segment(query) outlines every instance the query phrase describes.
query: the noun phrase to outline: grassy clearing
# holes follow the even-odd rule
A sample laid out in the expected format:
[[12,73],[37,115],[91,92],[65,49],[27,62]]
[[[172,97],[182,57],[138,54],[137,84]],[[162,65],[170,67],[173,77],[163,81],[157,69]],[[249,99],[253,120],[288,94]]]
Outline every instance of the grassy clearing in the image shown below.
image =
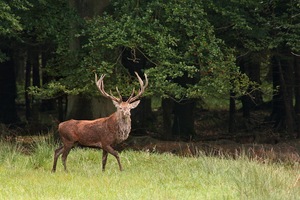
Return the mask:
[[64,173],[61,160],[59,160],[56,174],[51,173],[54,145],[47,141],[41,141],[34,145],[30,154],[24,154],[21,146],[0,142],[0,199],[194,199],[281,199],[298,199],[300,195],[300,184],[295,182],[299,174],[299,166],[293,167],[282,164],[263,164],[251,161],[242,157],[236,160],[203,156],[196,158],[187,158],[179,157],[169,154],[156,154],[145,152],[124,151],[120,155],[125,172],[119,172],[116,159],[109,155],[106,172],[101,172],[101,152],[91,149],[75,149],[71,151],[67,163],[70,173]]

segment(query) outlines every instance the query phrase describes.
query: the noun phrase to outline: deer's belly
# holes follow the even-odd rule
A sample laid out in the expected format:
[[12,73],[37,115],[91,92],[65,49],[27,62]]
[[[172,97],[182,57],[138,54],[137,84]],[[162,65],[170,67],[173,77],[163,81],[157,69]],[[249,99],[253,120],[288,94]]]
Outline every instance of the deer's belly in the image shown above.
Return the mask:
[[94,143],[96,142],[88,142],[80,141],[77,143],[81,146],[89,147],[96,148],[102,148],[102,143],[100,142]]

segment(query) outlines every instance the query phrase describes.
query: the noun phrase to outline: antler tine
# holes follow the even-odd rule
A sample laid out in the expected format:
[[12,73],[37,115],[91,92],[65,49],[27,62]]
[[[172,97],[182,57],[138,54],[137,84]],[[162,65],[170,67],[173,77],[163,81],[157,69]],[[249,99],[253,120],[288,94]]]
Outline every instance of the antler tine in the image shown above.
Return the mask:
[[122,96],[119,91],[117,86],[116,89],[116,90],[119,96],[120,101],[122,101]]
[[129,101],[133,96],[135,92],[135,88],[133,88],[131,95],[129,97],[126,102],[130,102]]
[[138,79],[140,86],[140,88],[137,95],[133,97],[134,93],[134,88],[133,91],[131,95],[128,99],[128,100],[126,101],[130,103],[135,101],[136,100],[143,94],[145,89],[148,85],[148,79],[146,74],[144,74],[145,80],[145,85],[142,79],[140,77],[136,71],[135,73]]
[[117,91],[120,97],[121,98],[118,98],[114,97],[111,93],[111,95],[106,92],[105,93],[104,84],[104,80],[103,82],[105,75],[106,74],[102,74],[99,80],[98,81],[97,74],[95,74],[95,79],[96,85],[103,96],[104,96],[114,101],[118,102],[122,101],[122,98],[118,90]]

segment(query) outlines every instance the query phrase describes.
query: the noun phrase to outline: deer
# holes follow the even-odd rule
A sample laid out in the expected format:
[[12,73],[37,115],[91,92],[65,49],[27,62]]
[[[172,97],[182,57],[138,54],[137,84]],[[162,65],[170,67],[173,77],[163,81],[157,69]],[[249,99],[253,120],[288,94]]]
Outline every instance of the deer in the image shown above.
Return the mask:
[[144,74],[145,79],[145,83],[135,71],[135,73],[139,82],[140,88],[135,96],[135,88],[133,88],[132,92],[128,99],[124,102],[117,86],[116,89],[119,97],[113,96],[111,90],[109,95],[105,90],[104,85],[104,79],[105,75],[102,74],[99,80],[98,79],[97,74],[95,74],[95,81],[96,85],[103,96],[111,100],[117,110],[112,114],[110,116],[93,120],[76,120],[72,119],[67,121],[61,122],[58,126],[58,130],[62,145],[54,151],[54,159],[52,172],[56,171],[57,160],[60,155],[62,155],[62,161],[65,171],[67,171],[66,160],[71,149],[77,145],[101,149],[103,150],[102,159],[102,171],[105,171],[108,154],[109,153],[116,158],[120,171],[123,171],[118,152],[113,149],[114,146],[124,141],[128,138],[131,131],[131,110],[137,107],[140,102],[139,98],[144,92],[148,84],[147,74]]

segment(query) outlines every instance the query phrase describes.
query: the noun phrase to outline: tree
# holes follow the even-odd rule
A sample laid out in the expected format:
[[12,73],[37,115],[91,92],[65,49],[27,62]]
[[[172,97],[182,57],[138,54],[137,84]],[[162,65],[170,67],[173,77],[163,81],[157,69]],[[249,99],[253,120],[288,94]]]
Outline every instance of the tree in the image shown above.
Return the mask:
[[[294,96],[293,90],[297,88],[297,82],[294,82],[294,78],[299,81],[298,73],[293,70],[297,69],[293,66],[298,64],[294,60],[294,56],[292,55],[292,51],[300,52],[299,43],[299,36],[300,32],[299,28],[300,22],[299,18],[300,6],[299,1],[291,1],[284,3],[277,0],[270,5],[272,15],[270,19],[271,24],[276,28],[271,29],[270,34],[274,37],[271,43],[273,52],[272,59],[273,73],[279,72],[279,75],[274,75],[277,79],[273,80],[274,85],[279,91],[274,95],[273,100],[280,109],[273,108],[271,119],[274,115],[278,117],[275,121],[275,126],[277,129],[286,131],[287,135],[293,137],[296,129],[296,120],[295,110],[293,106]],[[299,100],[299,96],[295,99]],[[292,75],[295,74],[295,77]]]
[[33,87],[38,88],[52,79],[58,78],[55,75],[46,72],[52,71],[48,69],[50,63],[54,64],[57,60],[63,58],[58,56],[64,54],[65,56],[63,60],[66,61],[66,56],[69,51],[66,50],[69,44],[70,23],[77,20],[78,18],[74,12],[69,7],[67,2],[63,0],[56,1],[50,0],[45,1],[32,1],[31,6],[28,11],[18,11],[18,14],[21,16],[20,21],[23,25],[24,31],[20,32],[15,40],[16,45],[15,49],[19,49],[17,53],[25,56],[19,56],[20,61],[22,59],[23,66],[18,66],[24,68],[25,74],[19,73],[20,78],[18,78],[20,85],[25,85],[24,87],[26,111],[26,119],[29,121],[38,121],[39,110],[42,105],[44,110],[50,107],[53,108],[56,100],[58,101],[59,117],[62,121],[62,105],[61,107],[63,93],[57,93],[54,91],[50,91],[51,95],[44,96],[42,101],[30,91]]
[[[17,33],[23,30],[22,24],[20,22],[20,18],[15,11],[19,9],[22,10],[27,10],[30,5],[27,1],[18,2],[16,1],[12,1],[0,0],[0,35],[1,39],[5,39],[3,38],[9,39],[16,37]],[[0,52],[0,62],[2,62],[8,59],[7,55],[1,51]],[[3,45],[2,47],[3,43],[0,50],[4,49]],[[5,40],[0,40],[3,41]]]
[[[184,1],[171,0],[167,2],[160,0],[144,2],[133,0],[124,2],[112,1],[103,16],[98,16],[96,11],[104,1],[99,2],[93,1],[61,1],[48,0],[46,1],[30,1],[30,12],[18,11],[24,30],[18,33],[14,41],[18,48],[24,48],[27,55],[28,71],[26,90],[30,89],[29,95],[34,95],[34,98],[56,98],[68,95],[85,95],[93,96],[95,92],[94,80],[94,73],[100,74],[106,73],[108,77],[107,90],[117,85],[122,93],[130,94],[132,88],[127,85],[137,84],[131,79],[129,67],[133,66],[141,73],[147,73],[151,82],[146,95],[162,97],[165,102],[171,102],[168,106],[164,103],[166,124],[171,124],[172,127],[166,127],[171,133],[188,138],[194,133],[193,120],[195,104],[198,99],[210,96],[223,96],[231,91],[238,96],[248,89],[249,79],[239,71],[235,63],[234,53],[231,48],[227,48],[223,41],[217,37],[212,24],[208,19],[208,12],[201,1],[192,0]],[[42,70],[43,76],[32,76],[33,69]],[[52,47],[47,52],[43,51],[48,46]],[[50,80],[44,81],[45,74]],[[34,86],[29,80],[35,80]],[[32,96],[27,102],[32,103]],[[48,58],[45,54],[52,55]]]
[[[206,4],[209,15],[210,22],[214,24],[217,36],[223,39],[227,45],[235,49],[237,61],[243,71],[249,76],[250,80],[255,81],[258,85],[260,84],[259,75],[260,65],[263,61],[259,59],[254,59],[252,55],[266,55],[261,58],[272,58],[272,62],[269,62],[273,69],[273,82],[274,88],[273,109],[271,119],[277,116],[275,125],[276,129],[285,130],[290,134],[293,132],[294,120],[292,108],[293,108],[292,99],[293,101],[292,90],[295,85],[291,78],[293,73],[291,62],[293,60],[291,51],[299,52],[299,17],[299,2],[294,0],[286,2],[278,1],[239,1],[231,0],[226,2],[214,1]],[[249,96],[244,96],[241,98],[243,104],[244,116],[249,117],[250,113],[251,102]],[[252,87],[248,89],[252,92]]]
[[[174,103],[174,119],[168,117],[164,118],[173,120],[173,133],[177,133],[186,137],[193,133],[193,113],[195,101],[192,99],[204,98],[211,94],[215,95],[221,95],[228,92],[231,86],[229,82],[231,78],[238,77],[246,83],[248,79],[240,74],[234,63],[232,52],[223,45],[222,41],[216,38],[212,26],[206,18],[206,13],[201,2],[197,1],[170,1],[166,2],[158,0],[147,2],[132,1],[122,2],[112,1],[110,10],[102,17],[98,17],[87,20],[87,30],[83,33],[90,40],[85,47],[90,54],[85,58],[85,66],[94,66],[89,70],[115,76],[114,85],[122,85],[121,90],[129,90],[124,83],[129,82],[128,77],[123,75],[126,71],[119,60],[122,54],[124,47],[134,52],[134,61],[139,62],[140,57],[137,55],[142,55],[147,58],[146,71],[151,81],[149,94],[173,99]],[[239,94],[241,87],[237,85],[233,89]],[[181,112],[183,110],[188,112]]]
[[[115,78],[108,79],[107,88],[117,85],[122,93],[130,94],[132,81],[130,74],[130,67],[134,66],[141,73],[146,72],[152,81],[146,95],[155,95],[169,100],[171,107],[167,108],[164,102],[165,120],[164,124],[169,124],[173,127],[164,127],[172,133],[187,138],[194,134],[194,112],[197,99],[206,98],[211,95],[222,96],[232,90],[238,95],[243,93],[243,89],[249,84],[249,79],[240,73],[234,62],[233,52],[219,39],[215,35],[212,24],[207,20],[207,15],[201,2],[192,0],[182,2],[174,0],[167,2],[156,0],[141,3],[141,2],[133,0],[125,2],[112,1],[104,16],[83,15],[85,20],[73,18],[69,23],[73,28],[66,28],[63,34],[57,34],[55,38],[62,40],[55,40],[57,44],[54,62],[48,63],[47,72],[54,79],[41,87],[31,87],[31,93],[37,96],[49,98],[54,96],[83,94],[93,95],[94,87],[93,79],[94,73],[100,74],[104,73]],[[78,10],[77,5],[73,0],[69,4]],[[82,34],[76,34],[79,26],[82,30]],[[235,83],[234,88],[230,83],[234,78]],[[83,9],[84,13],[89,11]]]
[[[216,35],[224,40],[225,44],[235,50],[234,52],[237,66],[239,66],[241,72],[248,76],[252,83],[245,88],[245,93],[240,97],[233,92],[230,93],[230,118],[229,131],[232,132],[235,128],[236,123],[234,122],[235,108],[235,100],[241,100],[243,107],[243,115],[246,120],[250,120],[251,112],[258,105],[262,104],[262,93],[259,89],[261,82],[261,77],[260,73],[261,67],[261,62],[265,57],[265,45],[267,42],[266,35],[268,30],[262,24],[266,23],[264,18],[260,15],[264,11],[264,7],[261,1],[239,1],[231,0],[229,1],[212,1],[206,4],[206,8],[208,12],[208,18],[211,23],[214,24]],[[231,84],[238,84],[234,79]]]
[[297,135],[299,139],[300,135],[300,83],[300,56],[294,56],[294,63],[295,81],[295,107],[296,123],[295,123],[296,125]]
[[14,40],[19,32],[23,30],[22,24],[20,22],[20,16],[17,15],[15,11],[18,10],[27,10],[29,5],[27,1],[18,2],[20,1],[8,1],[0,0],[0,38],[1,42],[0,47],[0,91],[1,95],[0,102],[0,123],[10,124],[18,122],[19,118],[17,114],[16,105],[15,101],[17,93],[16,88],[16,78],[14,64],[14,60],[15,55],[12,49],[15,45]]

